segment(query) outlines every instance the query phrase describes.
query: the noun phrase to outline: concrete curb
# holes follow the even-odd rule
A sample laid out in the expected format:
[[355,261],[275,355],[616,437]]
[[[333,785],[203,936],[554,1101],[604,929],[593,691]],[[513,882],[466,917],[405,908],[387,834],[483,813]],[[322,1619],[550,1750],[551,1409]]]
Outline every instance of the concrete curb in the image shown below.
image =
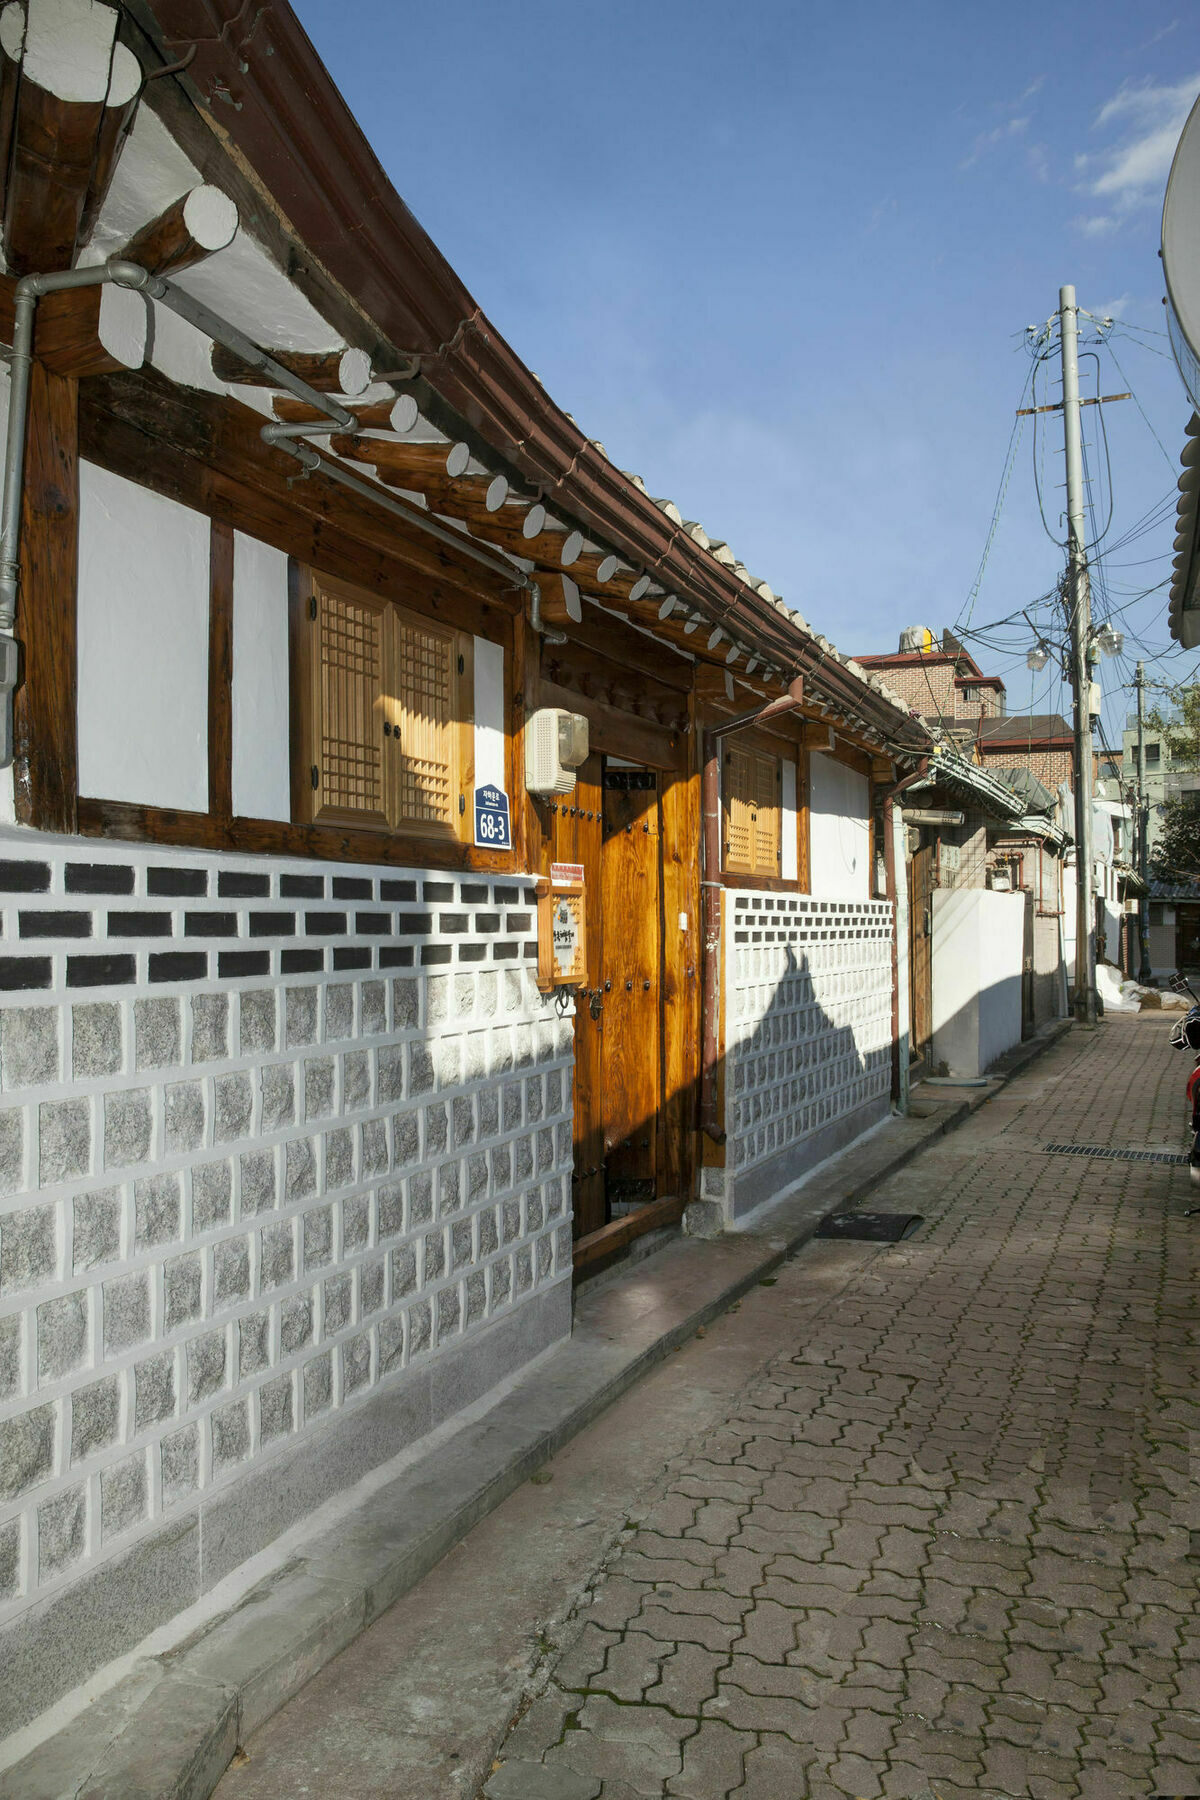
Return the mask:
[[917,1095],[923,1115],[892,1120],[863,1144],[849,1148],[808,1181],[761,1209],[748,1228],[711,1241],[681,1238],[638,1265],[636,1284],[617,1280],[578,1295],[573,1336],[522,1377],[490,1409],[372,1494],[334,1527],[312,1535],[285,1566],[247,1592],[233,1609],[160,1657],[145,1659],[124,1679],[0,1777],[4,1800],[208,1800],[240,1743],[432,1568],[477,1523],[647,1372],[769,1274],[812,1235],[825,1213],[851,1206],[967,1118],[1070,1029],[1066,1020],[1008,1054],[987,1087],[960,1099],[951,1088]]

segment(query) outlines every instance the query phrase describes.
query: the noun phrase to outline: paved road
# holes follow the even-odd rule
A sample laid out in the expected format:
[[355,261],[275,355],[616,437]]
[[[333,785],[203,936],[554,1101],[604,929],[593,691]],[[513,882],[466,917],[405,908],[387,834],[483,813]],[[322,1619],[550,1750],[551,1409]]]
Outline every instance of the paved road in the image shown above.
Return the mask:
[[[250,1762],[225,1778],[219,1800],[260,1800],[309,1791],[353,1796],[471,1794],[477,1770],[498,1800],[633,1800],[669,1794],[709,1800],[843,1800],[847,1796],[1109,1800],[1200,1794],[1200,1611],[1188,1529],[1197,1527],[1200,1218],[1192,1220],[1185,1168],[1044,1153],[1047,1142],[1179,1150],[1183,1071],[1157,1014],[1072,1034],[943,1144],[884,1185],[873,1204],[925,1215],[920,1234],[898,1246],[810,1243],[749,1301],[639,1388],[557,1459],[553,1484],[521,1492],[248,1745]],[[425,1703],[448,1719],[455,1745],[427,1723],[424,1775],[398,1746],[418,1736],[413,1695],[421,1680],[388,1643],[438,1666]],[[479,1753],[517,1678],[531,1687],[490,1768]],[[366,1693],[361,1719],[379,1727],[366,1750],[347,1712]],[[597,1509],[570,1542],[569,1513],[595,1493]]]

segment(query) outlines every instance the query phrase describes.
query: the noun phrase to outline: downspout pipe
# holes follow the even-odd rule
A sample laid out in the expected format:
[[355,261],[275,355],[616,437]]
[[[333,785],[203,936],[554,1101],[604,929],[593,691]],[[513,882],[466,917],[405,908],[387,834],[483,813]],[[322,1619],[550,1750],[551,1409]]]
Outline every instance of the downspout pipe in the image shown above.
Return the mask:
[[929,761],[926,757],[918,768],[888,790],[884,803],[884,852],[886,893],[893,906],[893,934],[891,960],[891,1051],[892,1100],[902,1111],[907,1112],[908,1074],[901,1064],[899,1017],[899,930],[898,877],[895,849],[895,805],[902,793],[928,778]]
[[702,1020],[700,1122],[702,1131],[717,1144],[724,1144],[726,1136],[718,1105],[719,1021],[721,953],[721,881],[719,747],[721,739],[797,709],[804,701],[804,678],[797,674],[790,683],[786,694],[760,707],[706,729],[704,736],[704,762],[702,776]]

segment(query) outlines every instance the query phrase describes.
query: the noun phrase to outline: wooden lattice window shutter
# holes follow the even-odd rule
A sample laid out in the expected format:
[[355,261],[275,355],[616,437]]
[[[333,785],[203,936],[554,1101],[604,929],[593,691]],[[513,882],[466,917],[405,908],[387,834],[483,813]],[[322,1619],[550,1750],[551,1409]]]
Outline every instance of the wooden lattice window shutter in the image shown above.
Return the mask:
[[387,672],[387,610],[385,605],[314,581],[310,607],[315,642],[312,663],[312,817],[378,825],[389,824],[387,769],[384,752],[382,700]]
[[397,620],[394,699],[389,706],[393,730],[400,740],[395,752],[398,821],[453,828],[459,811],[457,692],[458,636],[402,618]]
[[779,758],[755,755],[755,873],[778,877],[781,867],[782,770]]
[[724,867],[728,872],[777,877],[781,866],[781,767],[779,759],[751,750],[729,748],[725,753],[723,773],[723,803],[725,830]]
[[315,823],[347,823],[425,835],[466,835],[466,783],[471,775],[471,640],[462,633],[426,621],[369,592],[304,571],[309,673],[301,735],[306,748],[299,784],[301,814]]
[[753,798],[754,757],[744,750],[730,749],[725,752],[723,791],[725,822],[725,867],[729,872],[754,873],[755,838]]

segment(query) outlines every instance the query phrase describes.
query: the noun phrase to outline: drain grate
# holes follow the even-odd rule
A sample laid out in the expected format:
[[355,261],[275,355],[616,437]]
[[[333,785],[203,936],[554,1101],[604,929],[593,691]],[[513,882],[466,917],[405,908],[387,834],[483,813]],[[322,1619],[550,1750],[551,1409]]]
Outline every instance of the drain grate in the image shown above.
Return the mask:
[[909,1235],[923,1222],[923,1216],[897,1213],[851,1212],[827,1215],[823,1218],[814,1235],[818,1238],[886,1242],[898,1242]]
[[1186,1153],[1174,1153],[1162,1151],[1114,1148],[1091,1145],[1049,1143],[1043,1146],[1043,1153],[1091,1158],[1184,1166],[1189,1160]]

